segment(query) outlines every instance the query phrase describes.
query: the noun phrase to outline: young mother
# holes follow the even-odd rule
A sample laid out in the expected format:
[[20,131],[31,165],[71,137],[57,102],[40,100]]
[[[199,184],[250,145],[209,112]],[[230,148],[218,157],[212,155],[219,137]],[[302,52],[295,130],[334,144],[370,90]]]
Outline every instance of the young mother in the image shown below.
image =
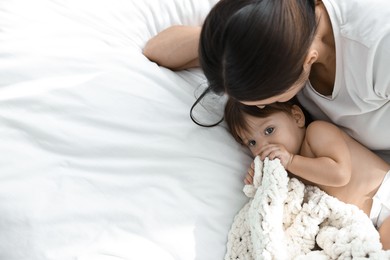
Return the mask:
[[217,93],[225,93],[244,104],[261,107],[276,102],[284,102],[297,95],[303,106],[311,113],[314,118],[330,121],[342,127],[354,138],[369,148],[376,151],[390,163],[390,18],[390,0],[345,0],[222,0],[216,4],[207,17],[202,27],[174,26],[162,32],[147,43],[144,53],[147,57],[161,65],[174,69],[182,69],[201,65],[209,84],[209,89]]

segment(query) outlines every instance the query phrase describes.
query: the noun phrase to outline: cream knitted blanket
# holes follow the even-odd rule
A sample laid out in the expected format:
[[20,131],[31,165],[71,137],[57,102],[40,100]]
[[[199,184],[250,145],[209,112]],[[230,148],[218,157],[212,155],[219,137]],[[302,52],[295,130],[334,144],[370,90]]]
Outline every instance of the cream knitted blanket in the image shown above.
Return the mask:
[[251,200],[242,208],[236,216],[229,232],[225,260],[280,259],[390,259],[390,251],[383,251],[379,239],[379,235],[367,215],[355,206],[346,204],[327,194],[316,187],[306,186],[295,178],[290,178],[278,159],[270,161],[267,157],[263,162],[256,156],[255,161],[255,174],[253,184],[244,186],[244,192]]

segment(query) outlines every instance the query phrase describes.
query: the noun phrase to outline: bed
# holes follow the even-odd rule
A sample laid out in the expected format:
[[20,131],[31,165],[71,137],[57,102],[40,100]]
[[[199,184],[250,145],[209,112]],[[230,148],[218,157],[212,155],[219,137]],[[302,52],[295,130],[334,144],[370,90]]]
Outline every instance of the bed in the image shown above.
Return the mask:
[[[189,116],[190,107],[204,87],[206,82],[200,68],[176,72],[158,66],[141,54],[146,41],[168,26],[176,24],[200,25],[216,0],[6,0],[1,0],[0,6],[0,260],[56,260],[75,259],[79,260],[150,259],[166,260],[177,259],[222,260],[226,252],[227,235],[234,217],[248,200],[242,192],[244,175],[251,159],[248,152],[233,140],[223,123],[213,128],[203,128],[193,123]],[[220,113],[224,103],[222,99],[213,106],[206,102],[200,106],[197,113],[205,117]]]

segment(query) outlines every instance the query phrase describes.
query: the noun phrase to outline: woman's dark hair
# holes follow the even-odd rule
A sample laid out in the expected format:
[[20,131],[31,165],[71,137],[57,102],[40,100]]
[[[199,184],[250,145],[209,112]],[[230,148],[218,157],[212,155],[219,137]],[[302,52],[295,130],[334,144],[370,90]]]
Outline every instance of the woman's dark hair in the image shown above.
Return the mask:
[[315,12],[315,0],[221,0],[212,9],[206,18],[201,31],[199,50],[199,56],[200,64],[208,81],[209,87],[208,89],[216,93],[226,93],[238,101],[252,101],[265,99],[283,93],[297,81],[303,70],[303,64],[312,41],[317,27]]
[[202,27],[199,46],[199,56],[200,64],[206,77],[208,82],[208,86],[192,105],[190,112],[190,116],[193,122],[204,127],[212,127],[217,125],[224,120],[222,118],[217,122],[210,124],[201,123],[195,116],[193,112],[195,108],[202,100],[207,95],[211,92],[220,95],[224,94],[226,91],[223,83],[224,81],[222,67],[222,62],[224,55],[224,44],[222,37],[224,33],[225,27],[231,17],[239,10],[249,5],[256,3],[259,0],[221,0],[212,8],[206,18],[203,26]]
[[245,115],[261,118],[265,118],[275,113],[280,112],[291,114],[291,110],[294,104],[295,105],[299,106],[302,110],[305,116],[305,125],[307,126],[312,120],[310,116],[305,109],[304,110],[295,97],[287,102],[279,102],[267,105],[263,108],[259,108],[256,106],[247,106],[232,98],[228,98],[225,108],[224,113],[224,118],[227,124],[229,130],[231,134],[238,143],[244,144],[240,136],[239,137],[239,132],[249,130],[249,126]]

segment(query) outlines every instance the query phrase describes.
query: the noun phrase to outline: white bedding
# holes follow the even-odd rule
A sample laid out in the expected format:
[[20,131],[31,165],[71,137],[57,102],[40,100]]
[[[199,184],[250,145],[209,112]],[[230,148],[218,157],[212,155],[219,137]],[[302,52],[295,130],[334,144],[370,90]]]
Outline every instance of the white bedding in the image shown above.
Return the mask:
[[226,249],[227,235],[235,215],[247,200],[242,191],[244,174],[251,159],[247,152],[232,139],[223,125],[212,128],[200,128],[189,119],[189,110],[201,85],[205,80],[200,70],[173,72],[147,60],[142,54],[142,49],[148,39],[172,24],[200,24],[216,0],[0,0],[0,260],[52,260],[73,259],[81,260],[148,259],[186,259],[212,260],[223,259]]

